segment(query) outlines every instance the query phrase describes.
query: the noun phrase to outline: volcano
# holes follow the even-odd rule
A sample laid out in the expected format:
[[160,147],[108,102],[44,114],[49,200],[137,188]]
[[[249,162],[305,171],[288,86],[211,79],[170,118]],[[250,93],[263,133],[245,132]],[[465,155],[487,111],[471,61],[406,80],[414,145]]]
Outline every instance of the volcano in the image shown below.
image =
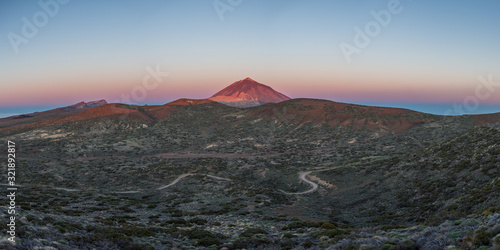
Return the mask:
[[277,103],[291,99],[287,96],[277,91],[266,85],[260,83],[248,77],[244,79],[236,82],[218,92],[208,99],[225,104],[229,106],[238,107],[249,107],[258,106],[267,103]]

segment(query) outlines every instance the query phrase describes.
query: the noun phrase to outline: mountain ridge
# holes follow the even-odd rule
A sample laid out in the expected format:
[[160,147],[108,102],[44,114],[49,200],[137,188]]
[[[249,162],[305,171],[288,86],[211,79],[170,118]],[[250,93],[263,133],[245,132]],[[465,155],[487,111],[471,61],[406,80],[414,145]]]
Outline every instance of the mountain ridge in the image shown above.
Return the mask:
[[[188,115],[190,108],[196,106],[198,110],[218,110],[217,115],[225,116],[240,112],[238,116],[255,119],[276,119],[276,123],[290,123],[298,125],[310,124],[325,124],[330,126],[349,127],[357,130],[364,129],[379,130],[384,133],[399,133],[416,126],[445,118],[446,116],[433,115],[407,109],[370,106],[345,103],[319,99],[301,98],[292,99],[266,85],[260,83],[248,77],[242,80],[235,82],[206,99],[197,99],[181,98],[163,105],[142,106],[116,103],[109,104],[104,100],[81,102],[68,106],[50,110],[0,119],[0,132],[23,130],[65,123],[96,119],[101,119],[139,122],[149,126],[169,119],[175,114],[181,116]],[[500,119],[500,113],[462,116],[474,124],[497,123]]]
[[[382,133],[400,133],[417,126],[448,118],[445,116],[433,115],[406,109],[368,106],[336,102],[327,100],[299,98],[277,103],[269,103],[256,107],[241,109],[222,104],[206,99],[180,99],[163,105],[149,106],[142,106],[112,103],[103,105],[88,109],[83,109],[79,112],[60,114],[54,117],[21,124],[17,124],[0,128],[0,132],[12,132],[75,122],[86,121],[107,121],[135,123],[151,126],[170,119],[182,117],[188,118],[192,116],[190,109],[204,110],[208,113],[215,111],[213,119],[219,120],[226,116],[237,116],[242,118],[234,121],[238,123],[259,120],[273,121],[277,124],[293,124],[299,126],[307,124],[325,125],[358,130],[376,130]],[[500,113],[485,115],[471,115],[449,118],[453,120],[461,120],[478,125],[492,123],[498,123],[500,119]],[[0,119],[2,125],[4,119]]]

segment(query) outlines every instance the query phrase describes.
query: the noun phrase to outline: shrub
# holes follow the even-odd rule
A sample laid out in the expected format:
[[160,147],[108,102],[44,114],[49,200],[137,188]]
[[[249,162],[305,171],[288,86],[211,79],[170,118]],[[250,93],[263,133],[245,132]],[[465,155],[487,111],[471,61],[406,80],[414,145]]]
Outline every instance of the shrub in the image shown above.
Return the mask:
[[26,218],[29,222],[32,222],[37,224],[41,224],[43,221],[40,219],[32,215],[27,215]]
[[87,230],[92,233],[90,237],[89,235],[90,242],[95,242],[104,241],[106,240],[111,241],[117,244],[124,244],[133,241],[130,237],[118,232],[117,228],[111,227],[87,227]]
[[217,238],[217,236],[206,230],[198,228],[194,228],[190,230],[185,230],[181,231],[181,234],[188,237],[188,238],[193,239],[213,238]]
[[494,237],[493,237],[492,241],[494,249],[495,247],[499,249],[500,249],[500,234],[498,234]]
[[247,248],[249,248],[254,247],[252,248],[262,247],[273,243],[270,240],[266,239],[245,238],[240,238],[233,242],[233,248],[238,249]]
[[388,241],[384,242],[380,248],[382,250],[396,250],[396,244],[395,242],[391,242]]
[[71,231],[82,230],[84,229],[82,225],[77,223],[73,223],[64,221],[57,221],[53,223],[54,227],[63,233],[67,231]]
[[309,240],[306,241],[301,245],[305,248],[310,248],[314,246],[315,244],[316,246],[316,244]]
[[44,222],[48,223],[52,223],[56,221],[55,219],[49,216],[45,216],[43,219]]
[[474,237],[473,242],[474,245],[478,247],[483,246],[488,246],[490,243],[490,236],[489,232],[482,230],[477,230]]
[[196,241],[196,246],[202,246],[207,247],[215,245],[216,246],[221,244],[221,243],[218,239],[212,238],[204,238]]
[[380,230],[385,230],[383,231],[394,229],[399,229],[407,227],[403,225],[382,225],[384,226],[380,226]]
[[283,227],[282,226],[282,230],[289,230],[293,229],[302,228],[306,227],[308,225],[304,222],[300,221],[298,222],[293,222]]
[[251,237],[257,234],[268,234],[267,231],[264,230],[259,228],[249,228],[240,234],[240,237]]
[[165,221],[160,224],[163,226],[172,226],[170,225],[179,226],[189,226],[192,224],[183,219],[184,218],[181,218],[177,219],[173,219]]
[[189,222],[192,223],[199,225],[203,225],[207,223],[207,220],[200,218],[196,217],[191,219],[190,218]]
[[291,233],[288,232],[284,234],[283,237],[286,238],[292,238],[297,237],[297,236]]
[[128,236],[147,237],[155,236],[157,234],[153,232],[146,228],[130,225],[123,228],[122,229],[123,234],[127,235]]
[[133,243],[132,244],[123,248],[125,250],[154,250],[155,248],[149,245]]
[[348,234],[348,232],[344,230],[338,229],[334,229],[329,231],[326,233],[326,237],[327,236],[331,238],[334,238],[336,236]]
[[483,246],[476,249],[477,250],[490,250],[490,247],[486,246]]
[[328,222],[324,223],[321,225],[322,230],[323,229],[334,229],[337,227],[333,224]]
[[415,241],[411,240],[405,240],[398,245],[396,249],[401,250],[418,250],[419,248],[416,243]]

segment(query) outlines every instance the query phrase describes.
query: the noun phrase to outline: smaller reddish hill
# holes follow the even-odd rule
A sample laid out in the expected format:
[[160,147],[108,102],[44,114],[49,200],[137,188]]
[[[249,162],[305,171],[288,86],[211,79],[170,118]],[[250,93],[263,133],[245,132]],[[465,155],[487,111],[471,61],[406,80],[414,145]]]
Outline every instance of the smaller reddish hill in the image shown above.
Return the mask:
[[76,104],[68,106],[41,112],[37,112],[4,118],[0,119],[0,128],[5,127],[10,127],[18,125],[31,123],[38,122],[65,116],[73,114],[84,111],[89,109],[107,104],[106,100],[100,100],[98,101],[84,102],[80,102]]
[[121,104],[107,104],[105,105],[99,106],[92,108],[86,110],[61,117],[53,118],[31,123],[14,126],[6,128],[0,129],[0,131],[7,131],[18,130],[42,127],[54,125],[63,123],[80,121],[85,120],[97,118],[107,118],[111,119],[115,118],[122,119],[126,119],[129,121],[139,121],[147,123],[154,121],[154,119],[140,111],[138,106],[127,105]]
[[174,106],[176,105],[164,105],[160,107],[146,111],[148,115],[157,121],[161,121],[168,117],[173,113],[176,112],[181,112],[182,110],[176,107]]
[[68,122],[88,119],[107,116],[116,115],[121,115],[126,114],[133,118],[142,118],[147,120],[151,119],[149,117],[142,114],[135,107],[137,106],[126,105],[122,104],[118,104],[112,103],[114,104],[109,104],[102,106],[97,107],[62,118],[57,120],[59,122]]
[[177,100],[176,100],[166,104],[165,105],[179,106],[196,105],[209,103],[213,103],[214,101],[207,99],[194,99],[182,98]]
[[287,96],[277,91],[266,85],[259,83],[248,77],[244,79],[236,82],[218,92],[208,99],[218,102],[229,105],[229,106],[242,107],[257,106],[266,103],[277,103],[291,99]]

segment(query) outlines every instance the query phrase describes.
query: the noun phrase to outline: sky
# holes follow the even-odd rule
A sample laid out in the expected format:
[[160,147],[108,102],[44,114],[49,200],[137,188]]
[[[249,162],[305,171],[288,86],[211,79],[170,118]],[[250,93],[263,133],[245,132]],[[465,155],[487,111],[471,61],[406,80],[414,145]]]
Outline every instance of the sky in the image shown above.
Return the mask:
[[455,115],[500,112],[500,2],[496,0],[475,1],[471,0],[387,0],[331,1],[323,0],[145,0],[141,1],[51,0],[30,1],[0,0],[0,117],[70,105],[78,102],[105,99],[109,102],[140,104],[163,104],[179,98],[206,98],[233,82],[249,77],[293,98],[315,98],[359,104],[407,108],[428,113]]

